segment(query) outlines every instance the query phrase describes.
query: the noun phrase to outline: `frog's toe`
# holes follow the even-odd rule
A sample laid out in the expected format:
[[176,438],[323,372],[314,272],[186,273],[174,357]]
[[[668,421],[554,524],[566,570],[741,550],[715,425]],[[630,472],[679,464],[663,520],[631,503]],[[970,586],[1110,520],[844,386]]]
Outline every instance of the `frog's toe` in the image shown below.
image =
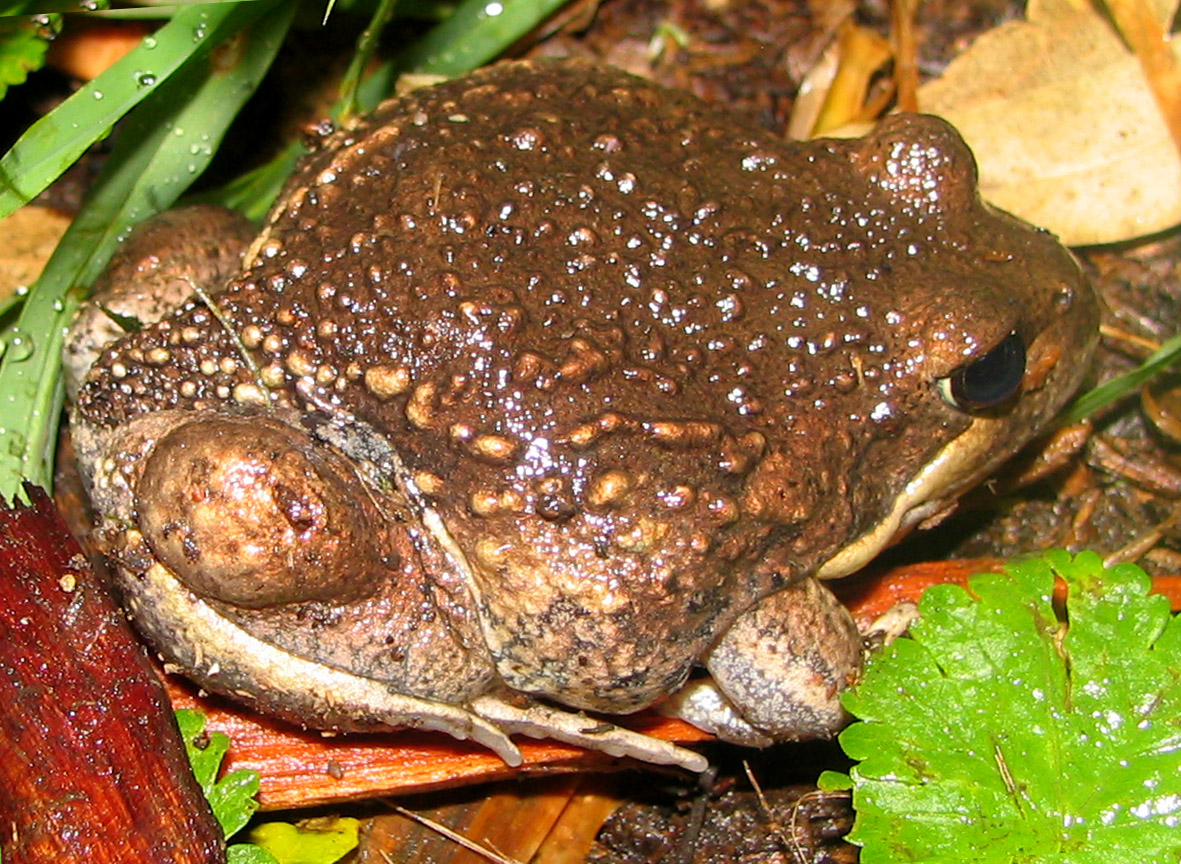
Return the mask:
[[682,720],[698,728],[716,735],[721,740],[740,745],[760,748],[770,746],[775,740],[750,724],[743,716],[739,708],[733,704],[710,678],[700,678],[688,682],[679,690],[656,706],[656,710],[663,715]]
[[577,713],[533,703],[520,707],[494,695],[486,695],[473,700],[470,705],[472,711],[508,734],[520,734],[535,738],[549,738],[617,757],[629,757],[648,763],[674,766],[697,772],[705,771],[709,764],[704,756],[686,748]]
[[763,747],[770,742],[830,737],[848,721],[840,702],[840,693],[859,673],[862,652],[860,634],[846,609],[817,580],[805,579],[764,599],[741,615],[708,654],[705,661],[713,680],[681,698],[681,716],[728,739]]

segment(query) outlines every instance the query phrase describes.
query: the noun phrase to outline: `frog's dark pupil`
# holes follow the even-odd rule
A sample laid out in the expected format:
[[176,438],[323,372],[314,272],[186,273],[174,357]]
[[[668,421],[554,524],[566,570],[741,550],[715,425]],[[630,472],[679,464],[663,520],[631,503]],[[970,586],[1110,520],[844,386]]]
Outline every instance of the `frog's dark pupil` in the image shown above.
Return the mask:
[[950,393],[955,406],[970,411],[994,407],[1008,400],[1015,395],[1024,376],[1026,356],[1024,343],[1018,333],[1012,333],[989,352],[954,372],[950,379]]

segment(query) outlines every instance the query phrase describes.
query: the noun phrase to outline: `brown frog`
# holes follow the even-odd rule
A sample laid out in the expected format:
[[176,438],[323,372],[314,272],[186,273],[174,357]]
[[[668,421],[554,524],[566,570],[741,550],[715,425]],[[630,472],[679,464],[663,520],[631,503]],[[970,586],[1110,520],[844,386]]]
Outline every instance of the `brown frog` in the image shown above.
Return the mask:
[[104,349],[77,397],[73,428],[105,541],[136,623],[167,658],[205,686],[314,726],[348,729],[419,726],[479,740],[515,764],[511,733],[550,736],[619,754],[702,769],[701,756],[582,715],[628,713],[658,704],[730,739],[754,743],[830,734],[843,720],[837,694],[856,675],[862,647],[854,624],[819,581],[851,573],[907,528],[931,521],[1045,424],[1081,380],[1096,338],[1097,301],[1071,256],[1050,237],[978,201],[972,156],[949,126],[929,116],[892,116],[865,140],[785,143],[685,95],[591,64],[510,63],[394,100],[354,127],[326,134],[298,170],[241,263],[164,318]]

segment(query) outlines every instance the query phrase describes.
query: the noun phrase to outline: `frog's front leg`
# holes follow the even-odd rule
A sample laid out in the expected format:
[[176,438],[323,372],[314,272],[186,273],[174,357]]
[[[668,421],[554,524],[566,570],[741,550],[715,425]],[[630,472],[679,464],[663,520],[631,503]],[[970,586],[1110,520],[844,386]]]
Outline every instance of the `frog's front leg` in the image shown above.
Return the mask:
[[809,577],[765,598],[742,614],[704,657],[711,678],[692,681],[660,706],[663,713],[679,717],[726,740],[750,746],[766,746],[774,742],[830,737],[848,721],[839,699],[841,691],[856,679],[861,665],[862,643],[856,626],[845,607],[819,582]]
[[88,372],[105,347],[124,336],[130,330],[148,326],[167,316],[198,290],[215,295],[240,268],[242,256],[255,231],[247,219],[235,211],[210,205],[194,205],[160,213],[140,224],[121,245],[86,303],[81,307],[63,346],[62,361],[68,396],[73,400]]

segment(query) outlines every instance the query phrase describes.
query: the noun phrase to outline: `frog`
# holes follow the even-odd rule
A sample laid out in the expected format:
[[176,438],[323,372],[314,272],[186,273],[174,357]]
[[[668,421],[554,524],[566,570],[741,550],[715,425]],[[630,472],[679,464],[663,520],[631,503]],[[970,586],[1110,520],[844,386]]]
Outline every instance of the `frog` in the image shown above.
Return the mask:
[[[832,735],[847,719],[839,699],[862,667],[863,636],[826,583],[854,572],[912,529],[937,524],[959,499],[1047,425],[1084,378],[1097,338],[1098,299],[1075,258],[1051,235],[981,202],[973,154],[947,122],[915,113],[889,116],[864,138],[790,142],[695,97],[590,61],[509,61],[396,98],[348,125],[322,127],[259,231],[217,227],[184,244],[202,251],[201,280],[180,276],[184,298],[120,337],[71,336],[75,386],[71,433],[95,515],[94,539],[112,563],[129,616],[169,666],[209,689],[308,727],[345,731],[417,728],[477,741],[514,766],[523,759],[513,736],[548,737],[616,756],[704,771],[703,754],[626,728],[619,718],[651,707],[752,747]],[[124,270],[161,269],[162,252],[128,251]]]

